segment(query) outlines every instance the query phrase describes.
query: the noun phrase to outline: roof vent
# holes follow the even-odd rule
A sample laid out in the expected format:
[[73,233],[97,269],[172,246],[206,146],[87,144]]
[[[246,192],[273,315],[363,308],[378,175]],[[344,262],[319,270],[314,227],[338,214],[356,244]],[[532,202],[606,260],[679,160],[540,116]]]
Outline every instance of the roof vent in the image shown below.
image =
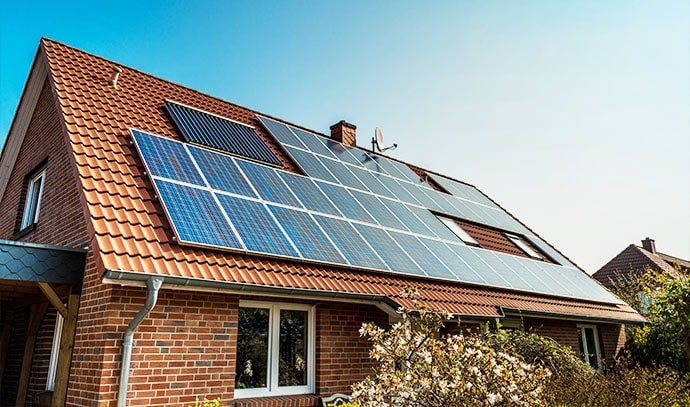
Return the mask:
[[356,146],[356,126],[343,120],[342,120],[337,123],[331,126],[330,125],[331,135],[331,139],[346,145],[351,146]]
[[114,66],[112,72],[111,77],[109,81],[109,85],[114,88],[118,90],[117,80],[118,82],[119,74],[123,71],[120,67],[116,66]]
[[642,239],[642,244],[643,248],[651,253],[656,253],[655,242],[654,240],[649,238],[650,237],[646,237],[643,241]]

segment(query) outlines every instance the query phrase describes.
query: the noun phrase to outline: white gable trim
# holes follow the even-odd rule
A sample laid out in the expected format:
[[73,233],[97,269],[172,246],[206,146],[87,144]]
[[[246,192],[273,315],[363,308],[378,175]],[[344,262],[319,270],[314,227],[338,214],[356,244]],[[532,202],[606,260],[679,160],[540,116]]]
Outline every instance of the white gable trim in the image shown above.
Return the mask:
[[0,154],[0,201],[4,195],[10,177],[22,145],[41,92],[47,77],[47,73],[45,63],[40,49],[36,55],[26,84],[3,148]]

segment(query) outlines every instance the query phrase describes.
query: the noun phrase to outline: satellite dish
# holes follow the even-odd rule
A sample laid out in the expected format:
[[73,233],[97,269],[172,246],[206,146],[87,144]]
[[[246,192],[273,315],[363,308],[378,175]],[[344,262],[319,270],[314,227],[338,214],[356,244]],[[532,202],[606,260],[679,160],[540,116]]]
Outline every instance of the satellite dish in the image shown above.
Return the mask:
[[375,135],[372,139],[372,152],[376,151],[383,152],[389,150],[393,150],[397,148],[397,144],[393,144],[392,146],[384,147],[383,136],[380,128],[376,126],[375,131]]

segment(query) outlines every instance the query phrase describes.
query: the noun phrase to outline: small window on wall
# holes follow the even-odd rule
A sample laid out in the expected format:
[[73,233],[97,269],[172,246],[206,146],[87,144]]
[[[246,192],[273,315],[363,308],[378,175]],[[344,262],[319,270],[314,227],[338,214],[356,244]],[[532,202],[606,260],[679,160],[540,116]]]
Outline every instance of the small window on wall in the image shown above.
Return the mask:
[[238,332],[236,361],[235,396],[239,398],[278,395],[305,394],[313,392],[315,376],[315,336],[313,307],[299,304],[271,303],[248,301],[241,301],[238,316]]
[[64,319],[60,313],[58,312],[56,316],[55,327],[52,345],[47,378],[46,383],[46,391],[53,391],[55,382],[57,365],[60,346],[62,330]]
[[599,344],[597,328],[593,325],[577,325],[581,358],[587,363],[595,369],[599,369],[603,366],[600,357],[601,353]]
[[23,230],[37,223],[39,218],[41,200],[45,178],[45,169],[30,177],[27,187],[26,197],[20,226],[20,230]]

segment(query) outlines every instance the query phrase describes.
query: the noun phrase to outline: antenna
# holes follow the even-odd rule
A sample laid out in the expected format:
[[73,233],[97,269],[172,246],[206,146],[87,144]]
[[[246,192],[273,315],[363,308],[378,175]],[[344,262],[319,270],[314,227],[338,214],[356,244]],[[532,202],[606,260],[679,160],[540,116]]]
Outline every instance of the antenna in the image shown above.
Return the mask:
[[397,144],[393,144],[392,146],[384,147],[383,138],[381,130],[378,126],[375,129],[375,135],[372,139],[372,152],[375,152],[375,150],[382,152],[389,150],[393,150],[397,148]]

